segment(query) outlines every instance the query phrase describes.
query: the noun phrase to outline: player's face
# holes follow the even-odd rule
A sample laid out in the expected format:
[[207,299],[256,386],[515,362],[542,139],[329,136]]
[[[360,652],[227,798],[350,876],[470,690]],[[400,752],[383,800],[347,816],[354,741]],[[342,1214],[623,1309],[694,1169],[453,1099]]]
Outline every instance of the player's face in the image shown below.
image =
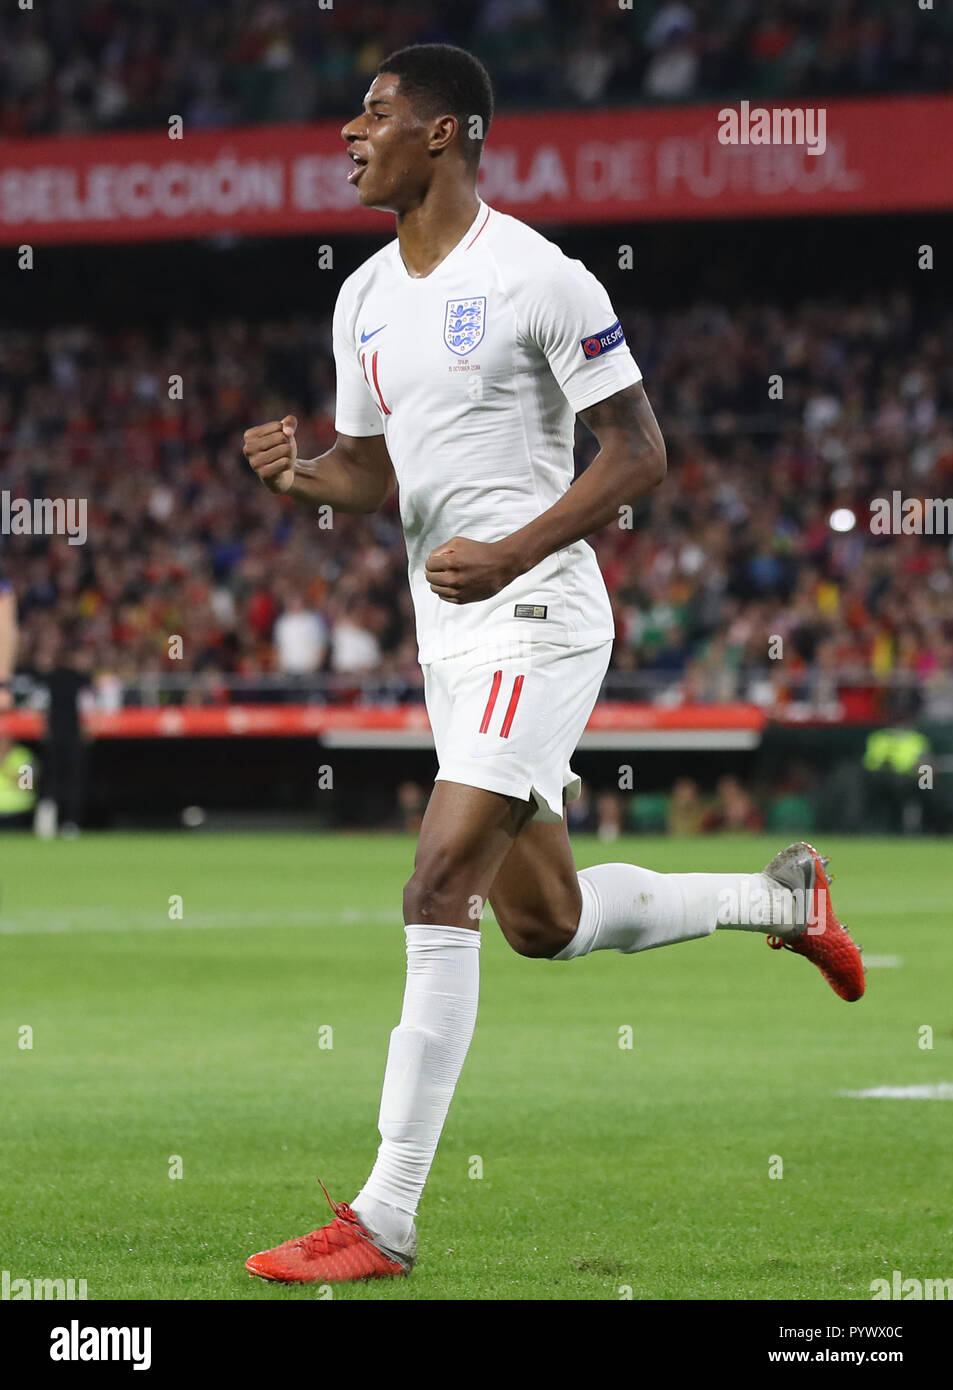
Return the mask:
[[412,206],[425,192],[432,170],[431,161],[428,155],[428,124],[416,115],[408,99],[399,93],[399,77],[382,73],[374,81],[366,95],[362,114],[343,127],[342,135],[356,164],[347,178],[357,188],[361,205],[400,213]]

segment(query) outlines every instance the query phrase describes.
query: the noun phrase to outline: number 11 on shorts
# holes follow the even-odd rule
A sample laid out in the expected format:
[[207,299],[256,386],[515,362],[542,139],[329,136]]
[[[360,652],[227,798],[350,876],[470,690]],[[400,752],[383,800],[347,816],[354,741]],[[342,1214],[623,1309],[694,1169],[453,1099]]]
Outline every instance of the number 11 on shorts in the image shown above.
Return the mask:
[[[500,730],[500,737],[507,738],[509,735],[524,682],[524,674],[515,676],[512,690]],[[501,670],[497,670],[493,675],[489,694],[481,723],[479,733],[486,734],[489,730],[489,726],[502,682],[503,674]]]

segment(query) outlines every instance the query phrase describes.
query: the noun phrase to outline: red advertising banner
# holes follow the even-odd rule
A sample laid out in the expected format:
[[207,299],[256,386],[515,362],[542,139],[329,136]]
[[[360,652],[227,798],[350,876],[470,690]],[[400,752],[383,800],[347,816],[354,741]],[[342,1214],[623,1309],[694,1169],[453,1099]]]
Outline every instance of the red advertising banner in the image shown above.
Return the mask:
[[[492,125],[479,188],[488,204],[534,223],[575,223],[937,209],[953,207],[953,96],[837,100],[799,107],[711,106],[503,115]],[[228,233],[291,234],[393,230],[392,216],[360,208],[347,178],[350,168],[336,121],[186,133],[180,141],[161,134],[45,137],[0,141],[0,244],[152,240]]]
[[[87,735],[94,738],[270,737],[339,737],[358,733],[420,735],[422,744],[431,743],[429,720],[424,705],[367,706],[271,705],[142,707],[109,712],[90,712],[82,719]],[[643,703],[607,703],[596,705],[586,729],[591,733],[684,732],[761,734],[767,718],[760,707],[748,704],[690,705],[664,709]],[[38,740],[44,736],[45,718],[37,711],[17,711],[0,714],[0,736]]]

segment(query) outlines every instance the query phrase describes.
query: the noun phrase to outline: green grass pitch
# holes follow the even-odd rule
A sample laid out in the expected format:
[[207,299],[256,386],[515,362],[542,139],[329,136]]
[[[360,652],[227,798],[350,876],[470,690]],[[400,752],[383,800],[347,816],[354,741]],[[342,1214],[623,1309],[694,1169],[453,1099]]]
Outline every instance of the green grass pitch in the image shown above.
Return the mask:
[[[953,1005],[948,846],[938,842],[836,839],[822,846],[833,858],[835,907],[868,953],[901,960],[869,971],[867,998],[849,1006],[835,997],[812,965],[740,931],[626,958],[609,952],[561,965],[523,960],[507,949],[491,916],[485,922],[478,1028],[419,1213],[420,1259],[411,1279],[334,1287],[334,1299],[646,1299],[868,1299],[873,1278],[950,1276],[949,1138],[953,1101],[845,1098],[840,1091],[953,1082]],[[352,1199],[374,1159],[378,1100],[389,1033],[399,1017],[404,971],[399,897],[414,856],[411,838],[379,835],[90,835],[71,843],[0,839],[0,1266],[14,1278],[86,1278],[89,1298],[314,1300],[317,1290],[264,1284],[243,1271],[246,1255],[322,1224],[330,1216],[316,1177],[340,1200]],[[584,836],[575,841],[579,866],[623,858],[664,871],[759,869],[780,845],[774,839],[624,840],[608,846]],[[182,898],[182,920],[169,918],[173,895]],[[768,1176],[777,1155],[784,1176]]]

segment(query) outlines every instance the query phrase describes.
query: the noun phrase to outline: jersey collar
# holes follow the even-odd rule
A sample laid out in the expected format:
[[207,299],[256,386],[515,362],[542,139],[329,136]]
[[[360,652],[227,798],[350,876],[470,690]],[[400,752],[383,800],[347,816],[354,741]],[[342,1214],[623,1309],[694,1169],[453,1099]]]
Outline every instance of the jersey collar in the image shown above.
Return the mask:
[[468,251],[482,233],[493,211],[480,199],[476,216],[460,240],[427,276],[419,277],[410,275],[400,253],[399,240],[394,240],[394,256],[396,265],[401,278],[412,284],[425,284],[444,274],[447,268]]

